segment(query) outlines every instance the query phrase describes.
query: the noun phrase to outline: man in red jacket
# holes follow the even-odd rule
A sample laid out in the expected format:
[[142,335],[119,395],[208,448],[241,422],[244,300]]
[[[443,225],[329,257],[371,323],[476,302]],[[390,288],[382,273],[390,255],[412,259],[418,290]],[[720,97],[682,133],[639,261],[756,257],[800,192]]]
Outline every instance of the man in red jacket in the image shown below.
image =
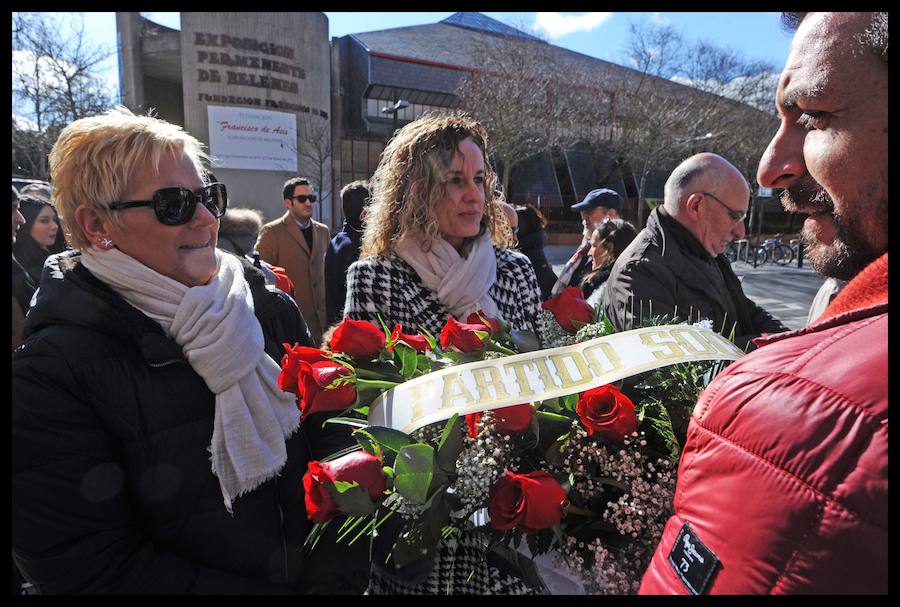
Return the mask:
[[776,103],[782,124],[761,160],[757,180],[763,186],[783,189],[782,204],[787,210],[810,214],[803,227],[811,263],[818,273],[850,281],[812,326],[756,340],[760,348],[729,367],[703,392],[694,411],[680,467],[673,514],[642,582],[640,593],[736,593],[759,594],[802,593],[887,593],[888,416],[887,369],[888,40],[887,13],[811,13],[783,16],[785,24],[796,29],[789,56],[778,85]]

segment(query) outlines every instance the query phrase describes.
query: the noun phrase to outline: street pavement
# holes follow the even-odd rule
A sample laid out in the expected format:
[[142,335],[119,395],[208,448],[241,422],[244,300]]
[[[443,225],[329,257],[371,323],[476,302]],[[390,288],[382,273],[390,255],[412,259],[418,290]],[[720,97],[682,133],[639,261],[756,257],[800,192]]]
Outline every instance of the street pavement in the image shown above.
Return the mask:
[[[796,260],[791,266],[783,267],[768,263],[755,268],[743,262],[736,262],[731,266],[742,282],[742,286],[747,296],[791,329],[797,329],[805,326],[810,305],[825,278],[819,275],[805,262],[803,268],[796,268]],[[545,248],[545,255],[558,276],[566,261],[574,251],[574,246],[550,245]]]

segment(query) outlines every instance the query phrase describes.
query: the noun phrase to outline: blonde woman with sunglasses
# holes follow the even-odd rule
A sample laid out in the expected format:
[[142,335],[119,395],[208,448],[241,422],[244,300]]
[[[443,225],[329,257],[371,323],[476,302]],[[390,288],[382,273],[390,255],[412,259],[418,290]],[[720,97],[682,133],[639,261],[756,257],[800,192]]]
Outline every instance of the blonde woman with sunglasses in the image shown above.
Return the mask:
[[55,201],[72,251],[55,256],[26,321],[24,344],[13,357],[12,551],[16,565],[36,593],[152,593],[173,594],[330,592],[346,586],[304,559],[301,546],[308,528],[300,481],[311,454],[293,397],[277,387],[283,342],[311,345],[307,328],[293,301],[281,291],[266,288],[264,276],[248,262],[216,249],[219,220],[228,205],[225,185],[205,182],[207,157],[199,141],[174,124],[120,108],[74,122],[62,131],[50,154]]

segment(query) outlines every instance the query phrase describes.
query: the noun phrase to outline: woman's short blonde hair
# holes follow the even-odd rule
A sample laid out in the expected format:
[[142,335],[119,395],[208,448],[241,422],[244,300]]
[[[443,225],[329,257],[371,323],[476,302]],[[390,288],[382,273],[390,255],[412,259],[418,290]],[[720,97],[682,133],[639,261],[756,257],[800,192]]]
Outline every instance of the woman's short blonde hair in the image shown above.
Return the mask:
[[371,202],[367,208],[361,247],[361,257],[386,256],[400,239],[409,233],[420,233],[425,237],[421,245],[425,251],[429,250],[433,241],[440,237],[437,208],[445,196],[447,176],[460,143],[470,137],[483,153],[484,169],[485,210],[481,230],[489,230],[494,244],[509,247],[511,231],[498,203],[504,200],[488,155],[488,138],[486,128],[465,113],[442,114],[428,113],[400,129],[382,152],[379,164],[369,183]]
[[199,175],[204,175],[210,159],[203,149],[203,144],[180,127],[149,115],[136,115],[126,108],[119,106],[100,115],[76,120],[62,130],[49,155],[51,177],[53,185],[53,201],[57,208],[68,243],[73,249],[81,250],[92,245],[75,220],[75,210],[83,204],[97,211],[99,215],[118,225],[118,215],[108,209],[110,203],[121,199],[128,190],[130,182],[139,172],[151,170],[158,172],[161,157],[168,154],[185,156],[194,164]]

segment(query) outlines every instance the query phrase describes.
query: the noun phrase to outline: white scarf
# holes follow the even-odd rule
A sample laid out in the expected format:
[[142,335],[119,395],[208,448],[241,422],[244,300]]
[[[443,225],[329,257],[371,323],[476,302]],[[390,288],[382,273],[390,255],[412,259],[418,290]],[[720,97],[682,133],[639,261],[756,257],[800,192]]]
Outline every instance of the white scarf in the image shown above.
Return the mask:
[[240,262],[233,256],[215,250],[218,272],[207,285],[188,287],[149,268],[116,248],[107,251],[91,248],[82,253],[82,262],[87,269],[107,284],[126,301],[160,324],[166,334],[180,345],[190,365],[215,395],[214,428],[210,446],[212,471],[218,477],[226,508],[230,513],[234,498],[253,489],[274,476],[282,469],[287,457],[285,439],[297,430],[301,418],[293,396],[278,389],[277,380],[280,368],[265,352],[262,329],[254,314],[253,299]]
[[473,241],[467,257],[463,258],[452,245],[442,238],[435,239],[429,251],[423,253],[417,237],[409,235],[400,240],[394,248],[396,254],[414,269],[424,284],[452,314],[457,319],[464,322],[470,313],[481,310],[490,317],[500,317],[500,312],[487,290],[496,282],[496,259],[489,231],[487,230]]

